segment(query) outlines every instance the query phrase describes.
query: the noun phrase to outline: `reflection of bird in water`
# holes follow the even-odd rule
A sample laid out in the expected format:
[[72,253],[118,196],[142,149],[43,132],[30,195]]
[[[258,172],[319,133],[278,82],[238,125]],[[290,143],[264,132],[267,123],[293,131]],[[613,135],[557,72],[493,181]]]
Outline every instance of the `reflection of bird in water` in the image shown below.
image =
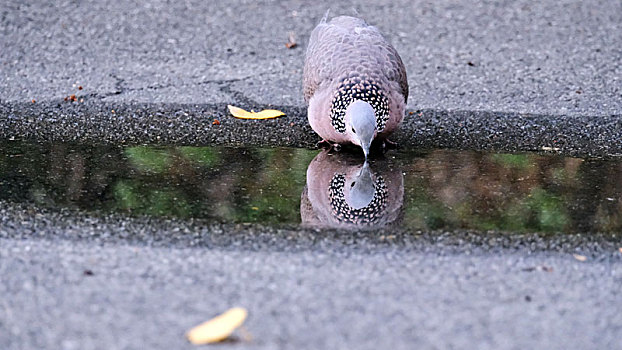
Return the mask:
[[316,156],[310,164],[307,170],[307,183],[302,194],[301,205],[301,216],[303,224],[316,226],[339,227],[380,227],[395,223],[400,217],[404,193],[402,170],[390,166],[384,161],[380,161],[374,166],[380,170],[374,171],[367,162],[363,164],[345,154],[331,154],[327,151],[323,151]]

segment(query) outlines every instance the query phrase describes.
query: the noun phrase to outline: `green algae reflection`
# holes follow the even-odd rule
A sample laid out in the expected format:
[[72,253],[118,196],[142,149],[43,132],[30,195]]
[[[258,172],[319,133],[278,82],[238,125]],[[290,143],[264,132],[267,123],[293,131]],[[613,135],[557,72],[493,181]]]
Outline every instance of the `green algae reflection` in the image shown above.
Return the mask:
[[314,151],[295,149],[240,149],[197,147],[184,147],[161,149],[141,146],[128,148],[123,152],[133,173],[133,179],[120,180],[113,189],[118,209],[136,214],[147,215],[185,217],[209,217],[225,222],[259,222],[273,224],[299,221],[297,212],[291,209],[299,204],[299,194],[304,185],[304,176],[307,164],[314,155]]
[[[307,167],[319,150],[279,148],[178,147],[114,147],[49,144],[42,145],[8,141],[0,144],[0,200],[31,203],[50,208],[73,208],[94,213],[119,213],[123,215],[192,218],[221,222],[274,224],[300,224],[301,194],[305,185]],[[404,177],[404,204],[399,224],[406,229],[418,230],[439,229],[445,230],[464,229],[522,232],[568,232],[619,231],[622,227],[622,162],[611,160],[589,160],[532,154],[501,154],[437,150],[424,153],[390,152],[384,161],[372,161],[371,167],[391,165],[400,168]]]

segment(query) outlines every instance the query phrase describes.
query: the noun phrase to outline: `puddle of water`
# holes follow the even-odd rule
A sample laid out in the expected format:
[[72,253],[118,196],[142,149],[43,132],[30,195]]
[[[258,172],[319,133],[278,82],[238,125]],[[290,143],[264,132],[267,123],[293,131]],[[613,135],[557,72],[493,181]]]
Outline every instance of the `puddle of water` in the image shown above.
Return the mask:
[[530,154],[501,154],[440,150],[425,152],[390,152],[384,159],[376,159],[364,166],[360,157],[346,154],[330,154],[316,150],[276,148],[178,147],[167,148],[142,146],[122,148],[60,144],[45,145],[9,141],[0,143],[0,199],[16,202],[32,202],[40,206],[57,208],[68,207],[94,212],[186,218],[198,218],[222,222],[351,227],[399,226],[409,229],[459,229],[558,232],[618,231],[622,229],[622,162],[610,160],[589,160]]

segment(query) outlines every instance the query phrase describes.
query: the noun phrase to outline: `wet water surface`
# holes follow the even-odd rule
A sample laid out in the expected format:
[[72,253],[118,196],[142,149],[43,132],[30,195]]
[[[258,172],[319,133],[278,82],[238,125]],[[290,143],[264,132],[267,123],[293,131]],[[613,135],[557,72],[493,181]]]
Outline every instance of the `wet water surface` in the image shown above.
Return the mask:
[[364,165],[360,156],[344,153],[330,155],[327,151],[280,148],[158,147],[143,146],[120,148],[104,146],[81,146],[62,144],[41,145],[11,141],[0,142],[0,200],[31,203],[50,208],[77,208],[98,214],[111,212],[162,217],[197,218],[222,222],[274,224],[298,224],[323,227],[364,227],[399,226],[411,229],[458,229],[563,232],[618,231],[622,229],[622,161],[592,160],[530,154],[501,154],[439,150],[424,152],[393,151]]

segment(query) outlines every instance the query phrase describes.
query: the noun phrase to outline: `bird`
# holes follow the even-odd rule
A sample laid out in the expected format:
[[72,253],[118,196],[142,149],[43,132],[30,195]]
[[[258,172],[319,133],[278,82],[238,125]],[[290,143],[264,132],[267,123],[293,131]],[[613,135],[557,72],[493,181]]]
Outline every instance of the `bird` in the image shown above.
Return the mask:
[[397,129],[403,119],[409,91],[406,70],[401,58],[395,48],[388,42],[377,28],[368,24],[362,19],[349,16],[339,16],[327,21],[328,13],[311,33],[306,53],[303,74],[303,94],[308,107],[308,121],[313,130],[323,139],[319,144],[326,143],[338,149],[341,144],[353,144],[362,148],[366,160],[367,160],[373,140],[381,140],[383,146],[393,144],[386,138]]
[[307,169],[306,184],[301,195],[301,221],[303,225],[313,227],[346,228],[356,229],[365,228],[375,228],[398,225],[403,217],[404,191],[404,180],[401,168],[386,159],[380,160],[372,165],[368,161],[361,164],[350,154],[331,154],[329,150],[323,150],[312,160]]

